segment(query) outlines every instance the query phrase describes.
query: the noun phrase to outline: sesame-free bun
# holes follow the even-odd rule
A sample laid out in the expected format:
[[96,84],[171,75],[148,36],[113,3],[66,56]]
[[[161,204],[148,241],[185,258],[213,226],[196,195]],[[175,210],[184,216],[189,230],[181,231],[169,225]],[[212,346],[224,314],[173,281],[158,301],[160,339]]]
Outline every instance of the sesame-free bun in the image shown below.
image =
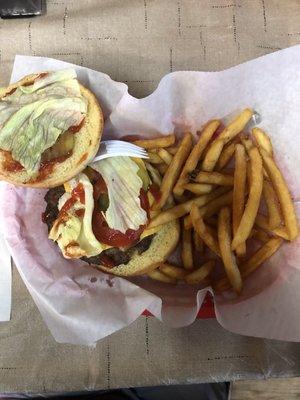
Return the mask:
[[121,264],[112,268],[108,268],[101,265],[94,265],[98,268],[108,273],[120,276],[134,276],[148,273],[157,268],[157,264],[164,262],[175,249],[178,242],[180,233],[179,224],[177,220],[164,224],[161,229],[155,234],[149,247],[146,251],[141,254],[135,254],[127,264]]
[[[39,188],[49,188],[58,186],[71,179],[83,170],[95,156],[98,150],[103,129],[103,115],[99,104],[94,94],[88,89],[83,86],[79,83],[82,96],[88,101],[87,112],[83,125],[79,131],[74,134],[74,145],[72,153],[66,160],[55,164],[52,171],[42,179],[32,179],[25,170],[10,172],[5,168],[6,156],[4,151],[0,149],[0,180],[4,180],[15,185]],[[19,86],[31,84],[40,74],[29,75],[19,81],[5,88],[0,88],[0,99]]]

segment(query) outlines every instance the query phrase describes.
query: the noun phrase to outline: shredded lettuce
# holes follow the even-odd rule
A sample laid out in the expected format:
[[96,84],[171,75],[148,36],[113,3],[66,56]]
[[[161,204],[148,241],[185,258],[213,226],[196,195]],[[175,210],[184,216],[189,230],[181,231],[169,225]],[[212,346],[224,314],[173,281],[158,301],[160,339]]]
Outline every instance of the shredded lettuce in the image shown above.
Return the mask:
[[109,227],[124,233],[129,229],[137,230],[142,225],[147,224],[147,214],[140,204],[140,191],[143,186],[143,182],[137,173],[139,169],[138,165],[128,157],[112,157],[94,163],[90,166],[101,174],[108,188],[109,206],[104,215]]
[[[81,183],[83,186],[85,194],[85,204],[80,203],[79,201],[75,203],[73,207],[68,211],[66,219],[57,219],[53,225],[49,235],[49,238],[57,242],[63,254],[67,258],[79,258],[83,256],[91,257],[100,254],[104,249],[111,247],[102,244],[97,240],[92,230],[92,217],[94,206],[93,191],[93,187],[87,176],[83,173],[80,173],[77,177],[68,182],[70,189],[71,190]],[[59,200],[59,209],[61,209],[65,203],[70,197],[70,193],[65,193]],[[80,209],[84,209],[84,216],[80,217],[74,212]]]
[[11,152],[13,159],[19,162],[25,168],[29,175],[34,175],[39,169],[42,153],[49,148],[54,145],[60,135],[71,127],[80,124],[87,111],[87,103],[80,93],[80,88],[74,70],[63,70],[48,74],[36,80],[33,85],[28,86],[18,87],[16,91],[8,95],[0,101],[0,148]]

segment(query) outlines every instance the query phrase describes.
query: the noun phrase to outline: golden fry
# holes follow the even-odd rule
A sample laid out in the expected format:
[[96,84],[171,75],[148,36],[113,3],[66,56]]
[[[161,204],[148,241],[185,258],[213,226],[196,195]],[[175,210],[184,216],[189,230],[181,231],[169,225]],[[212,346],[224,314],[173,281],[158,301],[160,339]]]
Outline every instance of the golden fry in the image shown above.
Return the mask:
[[214,168],[219,158],[222,151],[223,147],[243,130],[253,115],[253,111],[250,109],[245,109],[226,127],[220,135],[211,145],[206,155],[202,164],[202,169],[205,171],[213,171]]
[[161,148],[172,146],[175,142],[176,138],[174,133],[169,135],[163,136],[151,139],[143,139],[134,141],[134,145],[135,144],[146,149],[152,149]]
[[268,213],[268,224],[270,229],[273,229],[277,227],[281,224],[281,216],[280,209],[275,192],[272,186],[269,182],[265,180],[264,182],[263,189],[263,196],[267,207]]
[[[194,229],[201,238],[206,245],[216,254],[220,257],[220,252],[219,247],[217,242],[211,233],[207,228],[203,220],[199,211],[199,209],[196,204],[193,204],[190,213],[191,219]],[[188,232],[191,230],[185,230]]]
[[241,138],[241,141],[248,155],[249,155],[249,153],[250,149],[254,146],[252,140],[248,138]]
[[196,144],[193,148],[185,163],[178,180],[174,188],[174,193],[178,195],[182,194],[184,190],[183,186],[188,182],[188,174],[192,172],[196,167],[198,163],[203,152],[220,124],[220,120],[213,120],[208,122],[201,133],[201,135]]
[[[227,192],[208,202],[207,204],[199,206],[199,210],[201,217],[206,218],[208,218],[217,213],[222,207],[231,205],[232,203],[232,198],[233,194],[232,190],[228,192]],[[189,230],[192,226],[190,215],[189,215],[185,217],[184,222],[184,228]],[[212,194],[216,192],[215,190]],[[194,200],[190,200],[191,202]]]
[[196,284],[200,283],[207,277],[208,277],[214,268],[215,264],[215,260],[210,260],[194,271],[185,276],[185,281],[189,284]]
[[218,225],[218,234],[219,246],[223,263],[225,268],[225,271],[230,282],[234,290],[238,293],[240,293],[242,289],[242,280],[240,271],[237,264],[235,256],[231,249],[231,231],[230,210],[227,206],[221,209],[219,214]]
[[271,141],[267,134],[262,130],[259,128],[253,128],[252,130],[252,134],[254,137],[258,146],[258,147],[264,149],[271,157],[273,154],[273,149]]
[[163,161],[164,162],[168,165],[170,165],[171,162],[173,157],[172,156],[166,149],[162,148],[161,148],[159,149],[158,149],[157,153],[158,155]]
[[154,164],[159,164],[163,163],[163,161],[159,156],[159,155],[154,152],[148,151],[148,155],[149,159],[148,158],[149,163]]
[[[242,144],[237,144],[235,150],[235,161],[234,184],[233,192],[232,215],[233,235],[235,235],[237,231],[239,225],[241,221],[242,216],[244,212],[246,191],[246,183],[247,163],[245,150]],[[245,242],[239,245],[236,249],[236,253],[239,257],[246,253],[246,246]]]
[[171,163],[168,168],[163,178],[162,183],[160,188],[161,194],[160,200],[154,205],[153,209],[161,209],[165,204],[167,199],[172,192],[173,188],[178,177],[182,166],[188,156],[189,153],[192,146],[192,136],[190,133],[186,133],[183,138],[180,144],[177,152],[174,156]]
[[159,172],[163,177],[166,172],[168,168],[168,165],[164,163],[156,165],[156,167]]
[[167,148],[166,149],[171,155],[175,155],[178,150],[178,147],[180,147],[175,145]]
[[283,176],[281,172],[277,166],[274,160],[265,150],[261,149],[261,153],[263,160],[264,165],[270,178],[278,198],[280,204],[285,226],[288,232],[289,236],[289,240],[294,240],[298,235],[298,224],[293,202],[288,188]]
[[180,267],[175,266],[167,263],[163,263],[159,265],[159,270],[169,277],[177,279],[182,279],[186,276],[188,272],[184,269]]
[[235,150],[236,143],[231,143],[226,146],[223,149],[217,162],[216,166],[216,170],[219,171],[223,169],[229,162],[234,154]]
[[201,195],[202,194],[210,193],[215,187],[215,186],[210,184],[192,183],[188,183],[183,186],[184,189],[189,191],[195,194]]
[[178,281],[176,279],[166,275],[158,269],[155,269],[147,274],[150,278],[158,281],[166,283],[170,283],[174,284]]
[[183,266],[186,270],[190,270],[193,269],[193,265],[192,246],[192,234],[191,230],[188,230],[182,229],[182,238],[181,255]]
[[[259,267],[269,258],[275,253],[283,242],[281,238],[272,238],[267,242],[250,257],[241,267],[241,272],[242,278],[246,278],[248,276],[253,272]],[[229,282],[227,278],[223,278],[215,283],[214,288],[217,292],[221,292],[230,288]]]
[[257,148],[253,147],[249,152],[250,161],[251,169],[251,185],[249,191],[249,196],[245,208],[244,212],[237,230],[234,236],[232,244],[232,250],[236,250],[239,245],[245,242],[249,235],[253,227],[258,210],[260,202],[262,192],[263,182],[263,172],[262,161],[261,157]]
[[233,186],[233,177],[229,175],[224,174],[217,172],[210,172],[200,171],[194,180],[199,183],[204,183],[217,185],[226,186]]
[[[208,194],[203,195],[187,201],[185,203],[179,204],[169,209],[160,212],[160,214],[151,221],[148,227],[152,227],[164,224],[177,219],[189,213],[191,209],[191,207],[194,202],[200,207],[208,203],[214,199],[220,196],[229,189],[225,187],[221,187]],[[192,226],[190,224],[190,229]]]
[[193,238],[194,248],[198,253],[203,254],[204,252],[204,243],[202,239],[200,237],[194,229],[193,231]]

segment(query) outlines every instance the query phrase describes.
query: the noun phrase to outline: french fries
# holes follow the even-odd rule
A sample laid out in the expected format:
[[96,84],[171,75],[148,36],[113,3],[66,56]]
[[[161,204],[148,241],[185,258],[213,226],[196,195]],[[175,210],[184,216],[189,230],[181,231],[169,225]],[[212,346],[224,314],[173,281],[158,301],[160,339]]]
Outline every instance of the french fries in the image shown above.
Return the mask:
[[219,158],[222,151],[223,147],[242,131],[245,127],[253,115],[253,111],[250,109],[246,109],[236,117],[223,131],[219,136],[211,145],[203,161],[202,165],[202,169],[209,172],[213,170]]
[[183,138],[179,146],[177,153],[173,157],[172,161],[169,166],[163,178],[162,183],[160,188],[161,194],[160,200],[154,205],[153,209],[161,209],[165,204],[167,199],[172,192],[173,188],[178,177],[180,173],[180,170],[186,159],[187,158],[192,146],[192,136],[190,133],[186,133]]
[[171,162],[173,157],[172,156],[168,151],[163,148],[159,148],[157,153],[160,158],[167,164],[165,165],[170,165]]
[[233,177],[229,175],[224,174],[217,172],[208,172],[203,171],[199,172],[195,179],[195,181],[199,183],[224,186],[233,186]]
[[[205,225],[198,208],[196,204],[194,203],[191,208],[191,212],[190,212],[192,224],[194,229],[197,233],[198,235],[203,241],[214,253],[220,257],[220,251],[219,246],[217,242],[213,236],[210,230]],[[190,229],[185,231],[190,232]]]
[[297,237],[298,233],[298,226],[297,219],[294,207],[291,196],[286,183],[281,172],[277,166],[272,156],[268,154],[265,150],[261,148],[260,150],[263,160],[264,165],[270,178],[278,198],[281,208],[285,225],[289,235],[289,239],[293,240]]
[[182,232],[182,241],[181,254],[183,265],[183,266],[186,270],[190,270],[193,269],[193,265],[192,246],[192,234],[191,230],[187,230],[183,229]]
[[187,183],[187,177],[189,173],[193,171],[196,167],[198,163],[203,152],[220,124],[220,120],[213,120],[208,122],[202,131],[199,139],[197,143],[193,148],[182,170],[178,180],[174,188],[174,193],[177,195],[182,195],[184,188],[185,183]]
[[273,229],[277,227],[281,224],[281,216],[280,209],[275,192],[271,184],[266,180],[265,179],[263,186],[263,196],[267,207],[268,213],[268,224],[270,229]]
[[[241,265],[241,274],[243,279],[250,275],[252,273],[259,267],[277,251],[283,242],[283,240],[279,238],[272,238],[267,242],[252,255],[245,263]],[[227,278],[222,278],[215,283],[213,287],[216,292],[219,292],[230,289],[230,284]]]
[[177,283],[177,279],[169,276],[165,274],[158,269],[155,269],[147,274],[151,279],[166,283],[176,284]]
[[[227,206],[232,204],[232,198],[233,194],[232,191],[230,191],[214,199],[200,207],[199,210],[201,217],[206,218],[208,218],[217,213],[222,207]],[[189,230],[192,226],[191,218],[192,217],[188,216],[184,219],[184,228]]]
[[260,202],[263,184],[263,177],[262,160],[258,150],[254,147],[250,149],[249,153],[251,169],[251,187],[250,187],[248,200],[245,207],[245,210],[242,216],[240,223],[236,232],[234,235],[231,247],[233,251],[236,250],[238,246],[245,242],[250,234],[253,227],[258,210]]
[[[215,134],[221,124],[219,120],[211,120],[205,126],[194,144],[191,133],[186,133],[180,143],[175,145],[175,135],[137,142],[148,150],[150,157],[146,164],[152,181],[160,186],[161,198],[157,201],[153,195],[148,195],[150,222],[141,237],[157,233],[165,224],[179,219],[181,230],[181,268],[166,262],[157,265],[155,270],[147,275],[152,278],[169,284],[183,281],[189,284],[201,284],[210,285],[214,280],[214,267],[216,261],[208,260],[211,251],[205,251],[207,246],[215,255],[218,262],[223,266],[226,276],[214,283],[214,289],[218,291],[233,289],[237,294],[241,293],[245,279],[278,250],[283,241],[291,241],[297,237],[299,230],[293,202],[285,181],[273,157],[274,150],[270,138],[261,128],[253,128],[250,136],[243,132],[254,112],[250,109],[244,109],[219,135]],[[203,265],[198,268],[199,262],[193,257],[201,257]],[[266,215],[261,214],[265,204]],[[262,246],[252,254],[258,245]],[[227,169],[229,161],[232,165]]]
[[148,161],[152,164],[159,164],[163,163],[163,161],[158,154],[154,153],[155,152],[148,151],[148,157],[149,157]]
[[263,149],[271,156],[273,156],[273,149],[270,138],[268,137],[264,131],[259,128],[253,128],[252,130],[252,134],[254,137],[259,147]]
[[202,239],[200,237],[194,229],[193,232],[193,239],[194,247],[195,251],[196,251],[202,255],[204,252],[204,243]]
[[[202,206],[217,198],[229,189],[225,187],[221,187],[208,194],[197,197],[193,199],[177,205],[169,209],[160,212],[157,217],[153,219],[150,223],[148,227],[153,227],[161,225],[177,219],[189,213],[191,209],[192,204],[195,202],[197,206],[201,207]],[[191,228],[191,224],[188,226]]]
[[210,193],[215,187],[215,186],[210,184],[194,183],[188,183],[183,186],[184,189],[189,191],[195,194],[201,195],[202,194]]
[[241,274],[236,261],[235,256],[231,248],[231,232],[230,209],[227,207],[225,207],[220,210],[218,222],[218,234],[219,246],[221,254],[222,259],[228,279],[234,290],[238,293],[240,293],[242,289],[242,281]]
[[231,143],[226,146],[223,149],[217,162],[216,166],[216,170],[219,171],[226,167],[226,166],[229,162],[234,154],[235,150],[236,143]]
[[[235,150],[235,161],[234,184],[233,192],[232,213],[232,217],[233,235],[235,235],[237,231],[239,225],[244,211],[245,198],[246,192],[246,181],[247,165],[245,149],[241,144],[237,144]],[[243,256],[246,252],[246,247],[245,242],[239,245],[236,249],[236,254],[239,256]]]
[[215,265],[215,261],[213,260],[209,260],[211,261],[208,261],[199,268],[185,276],[185,281],[190,284],[197,284],[203,282],[203,280],[209,276],[213,269]]
[[175,143],[176,139],[175,134],[169,134],[171,135],[162,136],[157,138],[149,139],[143,139],[134,141],[133,143],[137,145],[146,149],[152,149],[163,148],[171,146]]
[[184,279],[184,278],[188,273],[189,272],[184,269],[167,263],[163,263],[159,265],[159,270],[165,275],[166,275],[171,278],[179,280]]

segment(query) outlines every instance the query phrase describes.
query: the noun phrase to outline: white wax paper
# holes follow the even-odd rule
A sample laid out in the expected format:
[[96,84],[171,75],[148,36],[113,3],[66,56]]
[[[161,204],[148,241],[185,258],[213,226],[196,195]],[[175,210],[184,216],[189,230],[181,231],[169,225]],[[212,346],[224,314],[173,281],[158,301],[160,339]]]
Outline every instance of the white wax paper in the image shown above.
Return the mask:
[[[79,80],[94,91],[104,109],[106,121],[104,138],[114,138],[129,134],[142,134],[148,136],[160,133],[179,132],[188,129],[194,132],[211,118],[222,117],[247,107],[252,107],[262,115],[261,126],[271,135],[278,161],[287,178],[295,200],[300,197],[300,139],[298,133],[300,122],[300,46],[295,46],[260,58],[221,72],[176,72],[165,76],[151,95],[143,99],[137,99],[128,94],[126,85],[111,80],[107,75],[81,67],[48,58],[16,56],[11,80],[15,81],[28,73],[72,67],[77,70]],[[178,327],[192,323],[209,288],[198,291],[195,287],[183,285],[171,286],[152,281],[146,278],[136,278],[130,281],[106,275],[79,261],[70,261],[63,259],[55,244],[48,240],[46,227],[41,221],[41,214],[45,207],[43,190],[17,188],[4,184],[0,189],[0,215],[6,240],[18,269],[25,283],[55,339],[59,342],[90,344],[131,323],[146,309],[166,323]],[[276,254],[247,280],[242,297],[230,299],[219,296],[214,298],[217,318],[221,325],[227,329],[241,334],[293,341],[300,341],[300,249],[298,240],[291,244],[284,244]]]

